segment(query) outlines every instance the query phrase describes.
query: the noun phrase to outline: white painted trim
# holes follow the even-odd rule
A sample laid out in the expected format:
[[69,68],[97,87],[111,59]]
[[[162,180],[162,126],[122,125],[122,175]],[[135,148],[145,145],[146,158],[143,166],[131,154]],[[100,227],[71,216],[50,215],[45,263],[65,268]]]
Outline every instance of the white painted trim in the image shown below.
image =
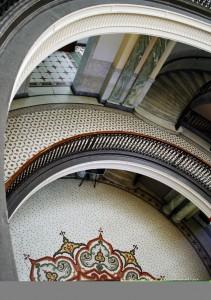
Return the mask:
[[43,187],[52,182],[56,180],[69,174],[86,170],[91,169],[115,169],[133,172],[139,174],[147,176],[165,184],[178,192],[191,201],[202,211],[210,218],[211,214],[211,206],[207,202],[199,193],[192,189],[181,180],[180,180],[175,177],[157,169],[142,163],[140,164],[128,161],[110,160],[99,160],[95,161],[83,163],[67,168],[49,177],[33,189],[22,201],[10,217],[10,220],[19,208],[35,193]]
[[111,33],[129,33],[144,34],[154,36],[158,36],[191,45],[209,52],[211,52],[211,28],[210,23],[174,11],[141,5],[123,4],[108,4],[94,6],[76,11],[62,18],[51,26],[38,38],[25,57],[17,75],[12,92],[10,102],[11,103],[16,93],[26,78],[41,61],[53,52],[74,41],[85,38],[89,36],[106,34]]

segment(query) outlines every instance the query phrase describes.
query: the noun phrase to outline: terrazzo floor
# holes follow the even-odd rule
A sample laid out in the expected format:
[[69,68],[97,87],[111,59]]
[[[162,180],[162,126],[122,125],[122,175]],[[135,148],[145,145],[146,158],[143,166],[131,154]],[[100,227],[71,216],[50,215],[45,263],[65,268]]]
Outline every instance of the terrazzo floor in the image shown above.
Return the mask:
[[28,282],[30,269],[29,263],[24,258],[24,254],[29,254],[32,258],[37,259],[44,256],[51,256],[58,250],[61,245],[61,237],[59,234],[61,230],[66,232],[67,237],[72,241],[86,243],[90,240],[98,236],[98,229],[102,226],[104,238],[112,244],[115,249],[119,249],[123,251],[132,249],[134,244],[137,244],[136,257],[143,270],[157,276],[163,275],[168,280],[208,280],[209,276],[204,266],[192,247],[179,230],[154,208],[140,199],[122,190],[100,183],[99,182],[94,190],[92,182],[86,182],[79,188],[79,181],[75,180],[60,179],[43,188],[31,197],[16,213],[10,221],[10,227],[19,280]]

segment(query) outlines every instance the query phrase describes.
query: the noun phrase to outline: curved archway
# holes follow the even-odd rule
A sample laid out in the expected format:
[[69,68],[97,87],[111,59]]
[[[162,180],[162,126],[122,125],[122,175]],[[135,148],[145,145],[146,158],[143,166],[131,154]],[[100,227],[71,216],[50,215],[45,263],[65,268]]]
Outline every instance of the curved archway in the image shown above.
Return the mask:
[[[96,22],[97,18],[102,15],[106,18],[101,19],[100,24],[105,26],[107,21],[107,33],[112,32],[128,32],[130,24],[130,31],[135,33],[156,35],[189,44],[211,52],[211,40],[210,38],[211,30],[209,22],[202,19],[198,19],[186,14],[186,12],[169,10],[164,8],[160,9],[144,5],[136,5],[144,2],[135,0],[129,1],[119,0],[119,4],[114,7],[115,1],[104,1],[111,4],[99,6],[92,6],[98,4],[96,0],[90,0],[88,4],[79,0],[78,1],[68,2],[62,6],[62,12],[57,10],[56,5],[52,10],[51,17],[48,16],[49,11],[45,12],[40,11],[40,15],[34,14],[30,20],[26,20],[24,24],[19,24],[12,34],[11,38],[0,58],[0,80],[2,88],[1,93],[2,98],[0,116],[1,136],[1,161],[3,161],[3,144],[8,105],[12,100],[18,88],[36,64],[40,62],[43,58],[57,48],[47,48],[48,43],[36,44],[42,34],[47,28],[51,29],[51,34],[54,33],[60,34],[55,25],[57,21],[66,15],[72,20],[73,15],[68,15],[75,12],[83,20],[83,24],[79,22],[76,27],[81,30],[80,34],[67,29],[68,37],[63,43],[70,42],[77,38],[93,34],[93,28],[85,33],[82,28],[87,20]],[[0,232],[2,243],[0,262],[4,262],[2,270],[0,273],[0,279],[12,279],[16,278],[14,264],[7,223],[6,206],[4,202],[3,182],[1,182],[2,211],[1,216],[2,223],[5,230],[4,234]],[[105,30],[100,30],[95,22],[95,34],[106,34]],[[36,57],[38,52],[34,52],[33,45],[42,46],[38,49],[43,53]],[[90,8],[93,12],[89,15],[81,14],[87,12]],[[127,18],[129,24],[126,28],[124,25]],[[34,57],[34,65],[28,62]],[[99,13],[98,8],[107,9]],[[117,23],[111,23],[111,19],[114,22],[115,17]],[[57,36],[51,35],[52,40]],[[131,2],[125,5],[120,3]],[[56,40],[54,40],[54,46],[56,47]],[[5,65],[7,65],[7,69],[5,73]],[[14,52],[14,59],[11,58]],[[117,26],[120,31],[116,31]],[[119,17],[116,19],[118,12]]]
[[[181,227],[186,228],[184,221],[181,225],[172,224],[160,211],[160,203],[141,189],[140,192],[134,193],[126,190],[117,185],[110,184],[106,181],[100,181],[94,189],[93,182],[87,181],[80,187],[80,179],[66,179],[57,180],[44,187],[30,198],[18,211],[10,221],[11,233],[14,245],[14,252],[17,264],[18,275],[20,280],[29,281],[30,262],[24,261],[23,256],[23,252],[28,253],[35,259],[42,256],[42,248],[44,254],[52,255],[57,249],[53,242],[59,243],[58,234],[61,230],[66,232],[66,236],[70,236],[71,241],[80,240],[85,242],[90,235],[89,230],[93,232],[102,226],[104,233],[118,243],[122,241],[123,245],[121,249],[128,249],[128,244],[134,241],[141,243],[142,249],[139,254],[143,256],[143,248],[148,253],[153,254],[145,258],[140,256],[140,262],[146,262],[148,265],[148,258],[156,268],[152,275],[165,275],[167,280],[175,280],[200,278],[206,280],[210,278],[207,272],[195,271],[207,266],[209,272],[209,268],[204,260],[200,261],[200,252],[196,254],[193,245],[183,236],[184,232]],[[153,259],[154,250],[158,244],[162,245],[161,253],[156,257],[161,257],[163,260],[161,265],[159,259]],[[190,270],[187,275],[188,265],[196,272],[196,277],[192,277]],[[147,236],[142,240],[144,228],[147,228],[148,234],[143,236]],[[145,271],[153,271],[148,266]],[[183,262],[177,260],[176,256],[180,257]],[[148,224],[143,224],[145,217]],[[171,258],[169,261],[166,257],[169,254]],[[191,248],[188,253],[186,251],[187,247]],[[204,253],[202,244],[200,250]],[[180,240],[184,241],[180,247]],[[171,249],[169,252],[167,244]],[[195,237],[193,234],[193,239],[195,242]],[[81,234],[85,236],[80,238]],[[139,258],[137,250],[137,259]],[[150,248],[146,247],[150,244]],[[157,241],[161,238],[162,241]],[[176,272],[179,271],[180,275]]]
[[46,56],[67,44],[79,39],[89,36],[111,33],[130,33],[144,34],[166,38],[191,45],[202,49],[211,52],[210,33],[211,35],[210,25],[204,21],[199,20],[184,15],[180,13],[142,5],[126,4],[115,4],[104,4],[81,9],[75,12],[69,14],[55,22],[36,39],[23,60],[19,69],[13,88],[10,100],[11,102],[16,92],[23,82],[31,72]]
[[114,169],[128,171],[147,176],[165,184],[183,195],[188,199],[189,199],[200,209],[209,216],[210,214],[210,208],[207,203],[201,192],[196,189],[183,177],[179,175],[175,176],[174,172],[166,169],[166,167],[159,165],[155,162],[149,161],[143,158],[138,157],[122,152],[116,153],[110,153],[107,151],[103,153],[86,153],[76,154],[69,158],[59,160],[52,164],[48,165],[42,170],[31,176],[29,181],[26,180],[24,185],[16,190],[8,200],[8,206],[9,216],[11,217],[25,201],[41,188],[55,180],[75,172],[84,171],[88,169]]

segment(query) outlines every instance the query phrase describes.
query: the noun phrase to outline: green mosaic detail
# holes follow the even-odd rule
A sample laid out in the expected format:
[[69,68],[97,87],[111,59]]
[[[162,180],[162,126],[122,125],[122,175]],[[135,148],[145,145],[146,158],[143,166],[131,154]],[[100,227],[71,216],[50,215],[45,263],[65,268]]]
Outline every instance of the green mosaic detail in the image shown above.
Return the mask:
[[156,43],[147,60],[140,72],[135,82],[126,99],[124,103],[124,105],[131,106],[133,106],[137,101],[138,96],[148,80],[150,75],[156,66],[165,50],[169,42],[168,40],[163,39],[159,39]]
[[132,76],[134,76],[134,72],[140,60],[144,53],[146,48],[149,44],[150,38],[149,36],[141,36],[136,43],[134,48],[122,72],[110,96],[108,100],[109,102],[120,103],[121,101],[121,97],[127,87],[128,82],[129,82]]

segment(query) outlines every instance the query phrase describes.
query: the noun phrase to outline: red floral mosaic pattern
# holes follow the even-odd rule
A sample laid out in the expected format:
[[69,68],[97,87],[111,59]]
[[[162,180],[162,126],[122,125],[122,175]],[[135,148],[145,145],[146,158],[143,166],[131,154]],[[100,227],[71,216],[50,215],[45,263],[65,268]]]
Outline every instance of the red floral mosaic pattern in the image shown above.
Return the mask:
[[91,280],[89,281],[145,281],[164,280],[164,275],[157,278],[148,273],[143,271],[141,267],[138,263],[135,256],[135,252],[138,248],[135,244],[132,250],[126,251],[114,250],[111,244],[104,240],[102,233],[102,230],[99,230],[99,235],[97,238],[90,240],[87,244],[79,243],[75,243],[71,241],[65,236],[65,232],[61,232],[60,234],[63,238],[63,242],[59,250],[52,257],[50,256],[43,257],[36,260],[31,258],[30,256],[25,256],[31,263],[30,280],[33,281],[46,281],[50,282],[61,281],[61,282],[68,281]]

